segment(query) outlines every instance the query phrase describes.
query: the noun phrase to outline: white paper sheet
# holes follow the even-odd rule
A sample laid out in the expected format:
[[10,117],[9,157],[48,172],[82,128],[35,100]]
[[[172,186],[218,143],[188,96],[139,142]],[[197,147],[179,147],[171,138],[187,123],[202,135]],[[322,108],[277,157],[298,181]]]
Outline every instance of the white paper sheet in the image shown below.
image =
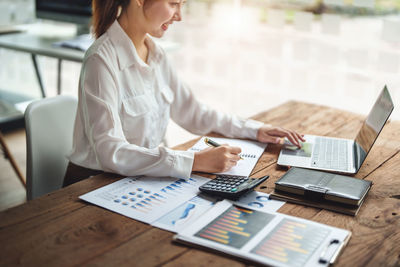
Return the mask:
[[[216,200],[201,193],[200,195],[196,196],[163,216],[152,224],[152,226],[173,232],[178,232],[195,222],[198,219],[216,203]],[[269,194],[261,192],[254,191],[245,195],[235,202],[236,204],[256,210],[259,210],[265,212],[275,212],[287,202],[269,199]]]
[[234,203],[237,204],[241,204],[242,206],[246,206],[252,209],[259,210],[265,212],[274,212],[276,211],[286,203],[287,202],[275,200],[270,199],[268,194],[261,192],[253,191],[243,196],[238,200]]
[[200,176],[193,176],[186,181],[182,179],[167,177],[128,177],[80,196],[81,199],[125,216],[147,223],[152,223],[180,205],[196,196],[199,192],[198,187],[211,180]]
[[195,221],[215,204],[216,200],[210,197],[200,194],[187,201],[181,205],[166,214],[153,223],[152,222],[152,226],[156,227],[173,232],[177,232],[190,225]]
[[[235,139],[224,138],[220,138],[208,137],[212,140],[220,144],[227,144],[231,146],[236,146],[242,148],[241,156],[244,160],[239,160],[237,165],[230,170],[226,172],[220,173],[218,174],[236,175],[241,176],[249,176],[251,172],[255,166],[258,160],[266,148],[267,144],[251,141]],[[200,151],[204,149],[210,147],[203,141],[206,137],[202,137],[193,147],[188,150],[191,151]]]

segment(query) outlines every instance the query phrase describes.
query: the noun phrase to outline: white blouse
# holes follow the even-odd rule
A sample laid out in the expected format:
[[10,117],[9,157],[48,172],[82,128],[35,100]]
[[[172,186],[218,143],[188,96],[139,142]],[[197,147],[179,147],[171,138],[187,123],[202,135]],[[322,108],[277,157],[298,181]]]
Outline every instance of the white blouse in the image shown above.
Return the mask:
[[116,20],[104,35],[96,40],[86,53],[80,76],[79,89],[79,100],[73,138],[73,149],[68,159],[73,163],[88,168],[132,176],[138,175],[169,176],[186,179],[190,176],[194,158],[194,152],[184,151],[176,151],[160,145],[164,137],[169,119],[172,118],[178,125],[195,134],[201,135],[214,131],[229,137],[234,137],[255,139],[261,122],[246,120],[218,112],[198,102],[190,90],[179,78],[168,62],[165,52],[147,36],[146,41],[149,51],[147,64],[139,57],[132,42]]

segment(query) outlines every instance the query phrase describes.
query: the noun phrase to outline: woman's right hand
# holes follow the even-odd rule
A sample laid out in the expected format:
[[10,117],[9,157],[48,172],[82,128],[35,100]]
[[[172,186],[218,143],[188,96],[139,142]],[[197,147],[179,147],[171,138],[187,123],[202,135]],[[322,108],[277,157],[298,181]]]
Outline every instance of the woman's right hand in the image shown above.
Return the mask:
[[206,172],[211,173],[224,172],[229,170],[233,167],[237,165],[237,161],[240,160],[239,154],[242,150],[238,147],[234,147],[226,145],[222,145],[218,147],[210,147],[198,152],[195,152],[193,166],[192,171]]

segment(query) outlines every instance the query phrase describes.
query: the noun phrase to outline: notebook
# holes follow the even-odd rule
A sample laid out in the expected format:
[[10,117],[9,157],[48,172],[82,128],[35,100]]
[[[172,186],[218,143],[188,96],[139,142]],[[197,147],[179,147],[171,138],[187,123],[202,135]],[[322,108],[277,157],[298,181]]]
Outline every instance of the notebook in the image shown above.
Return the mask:
[[321,136],[308,135],[303,136],[306,140],[302,145],[301,149],[294,146],[287,141],[281,150],[278,160],[279,165],[307,168],[314,169],[325,170],[333,172],[348,173],[357,173],[360,168],[389,117],[394,107],[390,94],[386,86],[385,86],[375,103],[354,140]]
[[240,147],[243,151],[239,154],[243,159],[238,161],[236,166],[235,166],[230,170],[226,172],[218,173],[217,174],[233,175],[242,176],[249,176],[268,144],[258,142],[238,139],[223,138],[209,137],[204,136],[192,147],[188,150],[191,151],[197,152],[209,147],[204,140],[205,138],[209,138],[216,142],[220,144],[227,144],[233,146]]
[[[275,184],[275,191],[272,198],[284,199],[287,201],[333,210],[348,214],[357,213],[359,208],[364,200],[372,185],[371,181],[364,180],[336,174],[319,171],[293,167],[278,180]],[[321,205],[325,205],[323,208]]]
[[326,201],[315,201],[306,199],[302,196],[290,193],[286,193],[282,191],[278,191],[274,190],[270,195],[270,199],[288,202],[312,207],[317,208],[328,210],[344,214],[353,216],[357,215],[362,205],[363,201],[361,202],[359,206],[350,205],[342,204],[338,205],[337,203]]

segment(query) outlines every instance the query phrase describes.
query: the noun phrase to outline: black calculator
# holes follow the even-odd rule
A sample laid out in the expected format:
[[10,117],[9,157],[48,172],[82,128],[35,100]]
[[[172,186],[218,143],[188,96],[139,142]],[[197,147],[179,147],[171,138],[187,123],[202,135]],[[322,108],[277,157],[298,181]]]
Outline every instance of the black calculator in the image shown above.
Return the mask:
[[219,197],[235,200],[246,193],[252,190],[260,184],[269,178],[269,176],[265,176],[261,178],[251,178],[244,176],[222,175],[217,175],[216,178],[206,183],[199,187],[199,190],[205,193]]

